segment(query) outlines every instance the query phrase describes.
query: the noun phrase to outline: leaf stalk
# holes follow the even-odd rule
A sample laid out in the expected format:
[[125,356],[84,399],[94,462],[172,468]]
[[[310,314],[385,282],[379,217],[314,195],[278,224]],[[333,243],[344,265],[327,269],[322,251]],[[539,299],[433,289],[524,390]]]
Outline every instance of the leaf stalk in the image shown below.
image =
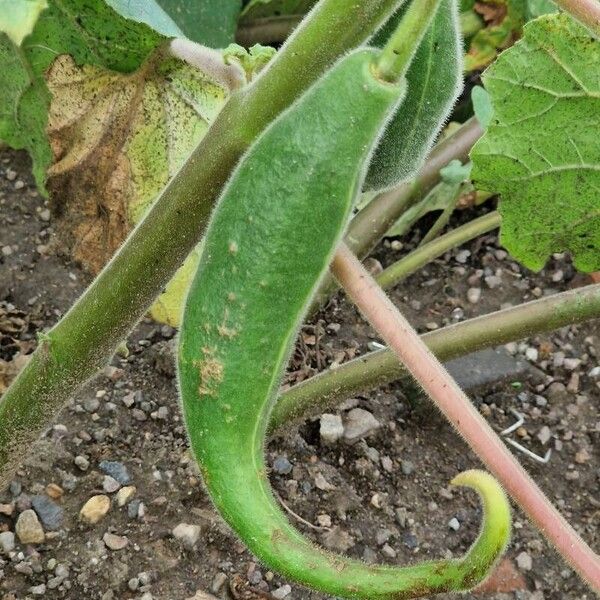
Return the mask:
[[[422,339],[439,360],[446,361],[477,351],[593,319],[600,318],[600,283],[561,293],[458,323],[423,335]],[[273,410],[270,426],[271,431],[297,419],[321,412],[348,398],[380,387],[407,376],[407,371],[389,348],[372,352],[310,378],[283,392]]]
[[473,220],[421,246],[403,258],[388,267],[376,277],[377,283],[384,289],[392,287],[400,282],[446,252],[495,229],[501,225],[501,217],[497,210]]

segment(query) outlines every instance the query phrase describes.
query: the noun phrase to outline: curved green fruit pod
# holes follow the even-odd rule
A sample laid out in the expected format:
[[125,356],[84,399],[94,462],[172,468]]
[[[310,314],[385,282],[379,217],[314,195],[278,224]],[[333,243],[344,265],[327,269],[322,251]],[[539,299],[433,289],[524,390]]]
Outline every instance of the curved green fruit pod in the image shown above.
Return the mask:
[[198,270],[188,294],[179,341],[178,368],[183,411],[192,447],[208,491],[218,511],[251,550],[265,565],[300,583],[338,597],[385,598],[412,598],[443,591],[467,589],[481,581],[504,549],[510,532],[510,510],[505,496],[496,481],[485,473],[462,474],[455,483],[475,488],[484,497],[485,521],[478,541],[464,559],[426,563],[404,568],[368,565],[318,548],[291,525],[272,494],[263,453],[267,424],[294,339],[318,283],[326,269],[345,228],[372,149],[385,122],[402,97],[404,86],[380,82],[371,75],[377,51],[365,49],[349,54],[260,136],[234,173],[219,202],[207,232]]
[[[436,15],[415,56],[407,75],[407,94],[401,108],[392,118],[374,154],[365,183],[365,190],[381,190],[388,189],[413,176],[419,170],[448,117],[462,89],[463,75],[463,51],[456,0],[442,0]],[[373,41],[374,45],[381,47],[385,44],[390,32],[394,30],[409,3],[405,4]]]

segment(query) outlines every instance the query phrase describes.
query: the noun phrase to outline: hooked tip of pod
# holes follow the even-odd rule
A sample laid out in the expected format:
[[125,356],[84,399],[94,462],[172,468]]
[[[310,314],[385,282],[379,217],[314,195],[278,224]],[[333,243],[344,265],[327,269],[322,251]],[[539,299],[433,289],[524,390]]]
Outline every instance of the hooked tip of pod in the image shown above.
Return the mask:
[[508,502],[506,493],[503,487],[494,476],[487,472],[479,469],[473,469],[460,473],[449,483],[453,486],[460,487],[468,487],[477,491],[485,498],[489,498],[494,497],[505,502]]
[[482,501],[487,512],[493,512],[498,515],[501,514],[510,521],[511,517],[510,512],[510,504],[506,493],[501,484],[489,473],[483,470],[473,469],[464,472],[458,475],[451,481],[451,485],[459,487],[468,487],[478,492],[481,497]]
[[484,513],[482,528],[479,538],[472,547],[469,553],[470,559],[474,561],[482,571],[477,573],[476,582],[480,582],[489,571],[495,562],[502,554],[510,541],[512,520],[510,504],[506,492],[498,481],[490,474],[481,470],[470,470],[460,474],[452,480],[451,484],[455,486],[469,487],[479,493],[483,505]]

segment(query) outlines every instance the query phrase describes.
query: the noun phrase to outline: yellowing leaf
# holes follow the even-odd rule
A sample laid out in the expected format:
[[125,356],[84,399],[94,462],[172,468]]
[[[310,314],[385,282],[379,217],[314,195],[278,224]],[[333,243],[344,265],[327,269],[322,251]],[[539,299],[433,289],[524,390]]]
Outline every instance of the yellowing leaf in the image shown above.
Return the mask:
[[0,32],[6,33],[7,35],[15,45],[20,46],[23,41],[33,30],[40,14],[48,6],[46,0],[0,0]]
[[202,241],[192,252],[187,258],[183,265],[167,285],[163,293],[157,300],[151,308],[150,313],[155,320],[173,327],[179,327],[184,302],[190,284],[199,264],[202,244]]
[[[123,74],[90,65],[80,67],[67,55],[58,56],[47,72],[47,82],[52,98],[49,115],[48,132],[55,162],[49,170],[47,186],[60,217],[59,228],[72,256],[94,273],[98,272],[110,258],[203,136],[226,100],[227,91],[196,69],[156,51],[135,73]],[[182,274],[178,275],[167,291],[178,296],[178,300],[163,297],[154,314],[163,322],[178,324],[180,300],[184,297]]]

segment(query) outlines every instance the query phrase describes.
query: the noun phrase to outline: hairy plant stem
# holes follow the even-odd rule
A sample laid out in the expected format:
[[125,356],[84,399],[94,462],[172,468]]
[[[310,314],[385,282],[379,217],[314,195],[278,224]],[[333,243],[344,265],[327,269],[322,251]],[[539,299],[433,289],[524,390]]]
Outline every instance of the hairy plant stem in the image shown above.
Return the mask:
[[[551,331],[570,325],[600,318],[600,283],[568,291],[482,316],[435,331],[424,334],[421,339],[440,360],[450,360],[486,348],[493,347],[534,335]],[[273,430],[297,419],[321,412],[348,398],[377,388],[407,376],[407,371],[390,349],[382,349],[357,358],[336,368],[325,371],[283,392],[274,408],[269,427]]]
[[600,559],[562,516],[472,404],[466,395],[424,343],[417,333],[373,279],[346,245],[341,245],[334,258],[331,269],[336,278],[369,322],[389,345],[399,360],[403,362],[424,390],[490,471],[495,475],[512,497],[543,534],[556,548],[565,559],[588,583],[596,592],[600,592]]
[[393,82],[401,80],[407,73],[413,58],[439,6],[441,0],[413,0],[407,10],[398,29],[394,32],[382,52],[375,69],[380,78],[386,81]]
[[[403,183],[388,191],[380,193],[352,219],[344,241],[358,257],[364,258],[372,251],[402,214],[427,194],[440,180],[440,170],[453,160],[467,161],[470,150],[483,133],[482,128],[474,117],[464,123],[458,130],[435,146],[420,172],[413,180]],[[314,299],[311,312],[318,310],[338,287],[331,275],[326,275]]]
[[209,219],[213,206],[236,163],[262,130],[320,76],[338,58],[367,39],[395,9],[400,0],[361,0],[348,5],[347,0],[321,0],[285,45],[270,65],[250,87],[233,94],[201,142],[112,260],[72,308],[51,331],[46,334],[30,361],[0,400],[0,489],[9,481],[33,442],[50,423],[78,387],[108,362],[115,349],[143,315],[185,258],[198,242]]
[[556,4],[565,11],[569,13],[592,31],[596,36],[600,36],[600,0],[555,0]]
[[376,277],[377,284],[385,289],[394,286],[430,262],[442,255],[446,252],[499,227],[501,223],[501,215],[496,211],[473,220],[421,246],[403,258],[388,267]]

